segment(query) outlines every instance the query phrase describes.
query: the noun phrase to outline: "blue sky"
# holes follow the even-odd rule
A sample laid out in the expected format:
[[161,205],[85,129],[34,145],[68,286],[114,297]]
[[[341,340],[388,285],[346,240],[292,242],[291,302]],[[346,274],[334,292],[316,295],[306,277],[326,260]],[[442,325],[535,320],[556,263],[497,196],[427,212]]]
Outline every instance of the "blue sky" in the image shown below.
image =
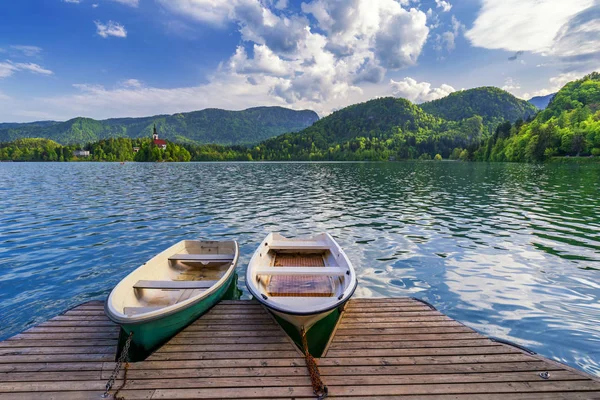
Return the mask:
[[239,109],[262,105],[278,105],[298,109],[313,109],[322,116],[347,105],[382,96],[404,97],[417,103],[442,97],[453,91],[480,86],[499,86],[522,98],[552,93],[569,81],[600,68],[600,5],[594,0],[306,0],[25,0],[0,3],[0,121],[64,120],[78,116],[98,118],[168,114],[212,107]]

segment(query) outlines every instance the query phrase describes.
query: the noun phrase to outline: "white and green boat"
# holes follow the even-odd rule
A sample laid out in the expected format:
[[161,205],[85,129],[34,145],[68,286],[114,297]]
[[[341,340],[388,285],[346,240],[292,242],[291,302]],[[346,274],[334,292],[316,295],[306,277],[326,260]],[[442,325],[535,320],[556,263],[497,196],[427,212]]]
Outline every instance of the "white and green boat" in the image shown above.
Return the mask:
[[133,333],[132,341],[139,348],[149,351],[173,336],[183,328],[198,318],[221,299],[233,280],[239,253],[238,244],[234,241],[196,241],[184,240],[168,248],[126,276],[111,292],[105,304],[105,312],[110,319],[121,326],[127,335]]

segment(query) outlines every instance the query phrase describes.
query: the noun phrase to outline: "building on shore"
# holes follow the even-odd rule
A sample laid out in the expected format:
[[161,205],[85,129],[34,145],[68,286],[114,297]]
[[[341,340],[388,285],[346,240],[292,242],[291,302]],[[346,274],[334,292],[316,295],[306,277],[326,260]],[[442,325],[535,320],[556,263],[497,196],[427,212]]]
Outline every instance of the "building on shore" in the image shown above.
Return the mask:
[[167,146],[167,144],[166,140],[159,139],[159,137],[156,129],[156,125],[154,125],[153,134],[153,144],[163,150],[166,150]]
[[90,155],[90,151],[86,150],[77,150],[73,151],[73,156],[78,157],[89,157]]

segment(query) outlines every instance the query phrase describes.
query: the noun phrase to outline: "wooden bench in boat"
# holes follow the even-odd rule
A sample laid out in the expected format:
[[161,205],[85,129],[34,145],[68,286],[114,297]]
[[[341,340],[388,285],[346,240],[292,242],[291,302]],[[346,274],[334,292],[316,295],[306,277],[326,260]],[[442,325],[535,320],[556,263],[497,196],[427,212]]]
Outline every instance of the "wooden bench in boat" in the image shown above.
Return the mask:
[[123,312],[126,315],[137,315],[146,313],[164,308],[165,307],[124,307]]
[[217,281],[206,281],[208,280],[200,281],[166,281],[144,280],[140,280],[132,286],[137,289],[161,289],[166,290],[189,289],[207,289],[211,287],[217,283]]
[[169,261],[183,261],[206,262],[231,262],[234,258],[234,254],[176,254],[169,257]]
[[297,276],[344,276],[347,270],[339,267],[302,267],[288,266],[280,267],[277,266],[273,267],[261,267],[256,269],[256,275],[265,275],[276,276],[280,275]]
[[290,241],[274,241],[268,246],[272,250],[330,250],[330,246],[322,243],[316,242]]

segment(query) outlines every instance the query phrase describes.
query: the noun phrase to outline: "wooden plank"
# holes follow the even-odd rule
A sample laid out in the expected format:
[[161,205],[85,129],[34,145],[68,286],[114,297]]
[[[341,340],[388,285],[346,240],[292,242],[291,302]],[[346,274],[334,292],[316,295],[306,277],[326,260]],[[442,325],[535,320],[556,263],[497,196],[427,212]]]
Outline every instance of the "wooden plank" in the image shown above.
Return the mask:
[[[297,367],[261,367],[255,368],[251,367],[235,368],[193,368],[175,369],[159,369],[141,370],[133,369],[128,371],[128,379],[133,379],[137,380],[148,379],[184,378],[188,379],[192,378],[225,377],[266,377],[309,376],[308,371],[304,365]],[[103,379],[108,379],[110,375],[109,371],[103,372]]]
[[10,348],[0,348],[0,360],[5,356],[9,355],[46,354],[109,354],[116,355],[116,344],[112,346],[99,346],[59,347],[55,346],[47,347],[32,347]]
[[414,348],[400,349],[396,348],[392,349],[369,349],[368,351],[360,350],[336,350],[330,349],[328,353],[329,357],[347,358],[362,357],[382,357],[405,356],[440,355],[469,355],[500,354],[520,353],[520,351],[511,347],[505,346],[482,346],[480,347],[469,347],[465,348],[461,347],[454,348]]
[[345,336],[353,336],[358,335],[362,336],[373,335],[403,335],[408,334],[431,333],[461,333],[476,332],[471,329],[461,325],[456,326],[432,327],[423,328],[425,327],[391,328],[359,328],[351,330],[350,329],[344,330],[340,330],[336,333],[336,337]]
[[38,382],[49,381],[62,381],[60,382],[76,380],[99,380],[108,379],[111,373],[107,373],[106,379],[102,374],[102,371],[96,370],[98,371],[63,371],[41,372],[13,372],[9,373],[5,372],[0,373],[0,382],[29,382],[34,381]]
[[113,324],[112,325],[94,326],[77,326],[74,324],[76,326],[58,326],[54,325],[50,326],[40,326],[28,329],[26,332],[27,334],[46,333],[104,333],[108,335],[119,331],[119,327]]
[[442,348],[463,347],[502,346],[501,344],[492,341],[486,338],[481,337],[476,339],[459,340],[413,341],[389,341],[353,342],[345,342],[333,343],[329,350],[365,350],[369,353],[371,349],[395,349],[418,348]]
[[[180,360],[155,360],[150,358],[142,363],[131,363],[129,370],[157,370],[180,369],[198,369],[202,368],[217,369],[243,368],[254,369],[259,369],[269,367],[305,367],[305,359],[298,357],[295,352],[293,357],[274,359],[265,358],[245,359],[220,359],[192,360],[188,359]],[[108,365],[104,369],[109,369]]]
[[[10,340],[46,340],[69,339],[81,339],[83,340],[87,338],[92,339],[107,339],[107,332],[81,332],[79,333],[25,333],[19,334],[11,338]],[[116,335],[114,336],[118,336],[118,329]]]
[[249,344],[272,343],[289,343],[287,339],[282,335],[278,335],[276,331],[272,336],[234,336],[208,335],[205,337],[200,338],[194,337],[179,337],[179,335],[170,340],[167,345],[205,345],[228,344]]
[[[33,398],[41,398],[45,400],[100,400],[104,390],[97,390],[95,391],[75,391],[71,392],[67,391],[51,392],[39,392],[35,393],[29,392],[13,393],[1,394],[0,399],[5,400],[30,400]],[[119,394],[122,395],[126,393],[126,399],[150,399],[154,393],[154,390],[141,390],[139,391],[128,391]]]
[[133,288],[138,289],[146,289],[169,290],[194,289],[206,289],[210,288],[215,285],[218,281],[169,281],[147,280],[138,280],[133,286]]
[[269,245],[269,249],[274,250],[329,250],[331,247],[328,245],[321,242],[313,242],[293,241],[274,241]]
[[287,266],[283,267],[270,267],[256,268],[255,272],[258,275],[281,276],[345,276],[347,270],[337,267],[300,267]]
[[361,386],[348,385],[340,386],[328,385],[330,393],[334,393],[338,396],[356,396],[361,397],[377,395],[397,396],[443,394],[456,394],[493,393],[524,393],[529,392],[538,393],[562,391],[598,391],[598,386],[597,382],[581,380],[582,381],[557,381],[535,382],[490,382],[485,384],[477,383],[451,383],[425,385],[421,384],[413,385],[409,384],[405,385],[359,385]]
[[190,344],[178,345],[167,343],[160,348],[156,353],[187,352],[213,352],[236,351],[242,352],[249,351],[260,351],[283,350],[291,350],[291,347],[289,343],[258,343],[236,344],[206,344],[194,345]]
[[407,316],[399,317],[385,316],[379,317],[375,316],[365,317],[355,317],[351,315],[347,315],[345,319],[343,320],[341,325],[344,326],[348,324],[364,324],[369,326],[374,323],[390,323],[417,322],[447,321],[456,322],[448,317],[443,315],[437,316],[438,315],[424,316]]
[[50,355],[10,355],[0,356],[0,364],[21,363],[27,363],[38,362],[42,363],[47,362],[70,362],[93,361],[114,361],[114,354],[52,354]]
[[234,260],[234,254],[174,254],[167,259],[177,261],[183,261],[206,262],[225,262]]
[[498,372],[541,371],[553,371],[562,369],[555,367],[549,367],[546,363],[539,361],[524,361],[522,362],[473,363],[469,364],[431,364],[409,365],[381,365],[359,366],[320,366],[321,376],[335,375],[342,376],[367,375],[374,375],[381,376],[386,375],[435,374]]
[[104,367],[114,369],[114,363],[110,363],[98,362],[71,362],[67,363],[59,362],[23,362],[25,363],[13,364],[0,364],[0,372],[33,372],[56,371],[101,371]]
[[462,326],[461,324],[452,320],[448,320],[446,321],[437,321],[415,322],[381,322],[365,324],[366,323],[342,323],[339,330],[352,330],[364,328],[368,327],[369,329],[380,328],[404,328],[413,327],[417,328],[426,327],[453,327]]
[[[221,388],[199,389],[159,389],[155,391],[152,397],[154,399],[190,398],[194,399],[235,398],[242,398],[246,399],[253,398],[263,398],[267,397],[272,398],[280,397],[287,398],[313,398],[315,397],[310,386],[304,387],[298,387],[285,386],[281,387],[255,388]],[[129,392],[124,390],[123,395],[128,396]]]
[[[220,337],[257,337],[272,336],[278,333],[279,329],[262,329],[257,331],[240,329],[237,327],[227,331],[220,331],[218,335]],[[215,337],[214,331],[197,329],[198,330],[191,330],[188,328],[175,336],[175,338],[211,338]]]
[[83,339],[59,340],[54,340],[50,342],[43,340],[40,341],[36,340],[7,340],[0,342],[0,349],[7,348],[30,347],[38,347],[61,346],[65,347],[102,346],[116,346],[119,342],[116,334],[114,338],[100,339],[95,340]]
[[402,365],[411,364],[415,365],[428,364],[434,365],[439,364],[483,363],[504,362],[511,362],[532,361],[531,357],[519,352],[508,354],[482,354],[460,355],[439,355],[397,356],[387,356],[379,357],[375,356],[363,357],[352,357],[348,358],[344,357],[337,358],[330,356],[319,360],[319,366],[331,365],[336,366],[357,366]]
[[362,335],[350,335],[346,336],[336,335],[333,343],[342,343],[349,342],[353,343],[364,342],[373,342],[373,340],[379,340],[387,342],[404,341],[424,341],[447,340],[459,340],[485,338],[481,335],[474,332],[468,332],[464,333],[421,333],[413,334],[391,335],[383,335],[379,338],[373,338],[372,336]]
[[264,358],[268,359],[283,358],[291,358],[299,356],[291,347],[290,350],[276,351],[247,351],[243,353],[235,352],[217,352],[199,353],[177,352],[158,352],[151,355],[148,359],[157,361],[160,360],[168,361],[179,360],[186,360],[209,359],[213,360],[218,359],[231,359]]

